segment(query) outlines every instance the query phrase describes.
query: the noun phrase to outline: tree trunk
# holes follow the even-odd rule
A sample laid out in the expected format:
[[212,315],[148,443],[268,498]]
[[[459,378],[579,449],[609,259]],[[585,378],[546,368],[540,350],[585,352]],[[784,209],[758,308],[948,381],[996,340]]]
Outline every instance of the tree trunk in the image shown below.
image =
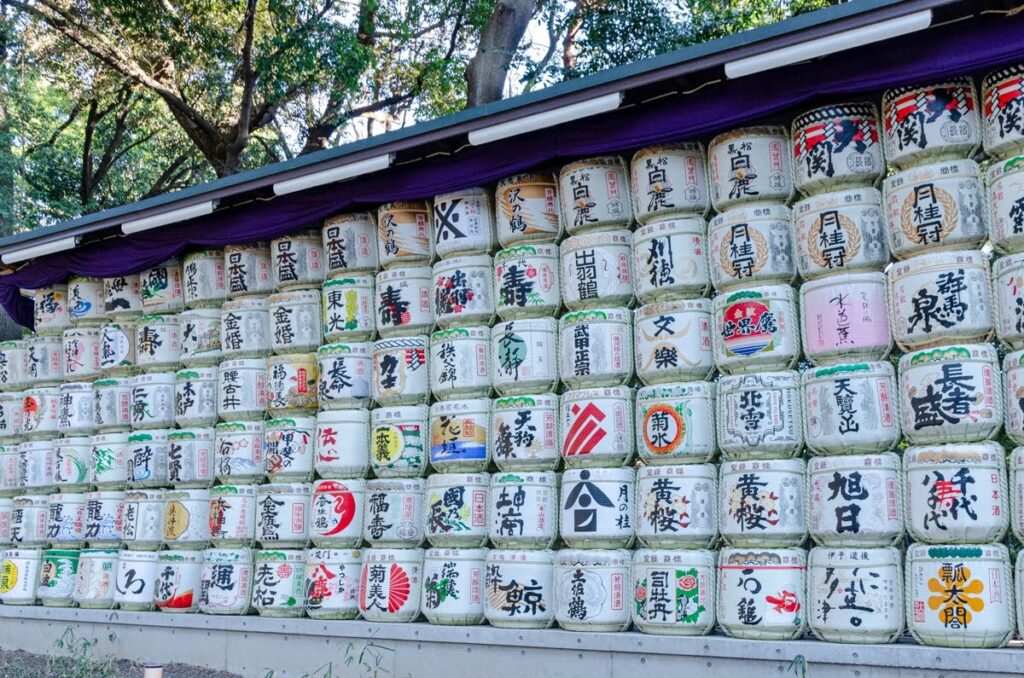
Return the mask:
[[536,0],[498,0],[495,8],[481,34],[478,51],[468,64],[465,74],[467,85],[467,107],[472,107],[501,99],[510,63],[537,6]]
[[[14,182],[16,164],[14,154],[13,145],[14,139],[5,102],[10,98],[6,96],[0,96],[0,238],[13,234],[14,228]],[[0,1],[0,67],[1,69],[8,55],[8,42],[7,3]]]

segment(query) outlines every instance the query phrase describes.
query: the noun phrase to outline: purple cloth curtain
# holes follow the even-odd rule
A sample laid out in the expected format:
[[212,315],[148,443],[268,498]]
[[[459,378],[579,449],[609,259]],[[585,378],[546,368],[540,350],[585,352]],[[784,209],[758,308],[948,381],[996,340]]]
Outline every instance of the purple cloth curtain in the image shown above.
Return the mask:
[[214,247],[274,238],[299,229],[313,227],[325,217],[356,207],[365,207],[396,200],[428,198],[443,192],[494,182],[515,172],[542,167],[554,169],[564,161],[597,154],[625,151],[656,143],[700,138],[754,121],[788,122],[795,106],[844,98],[869,98],[879,104],[880,89],[898,85],[922,83],[956,75],[977,75],[999,67],[1024,61],[1024,16],[1007,17],[995,15],[968,20],[782,70],[711,85],[689,95],[679,95],[631,107],[590,120],[549,129],[392,168],[372,176],[250,204],[186,222],[127,237],[119,237],[34,260],[15,273],[0,279],[0,304],[21,325],[32,327],[32,303],[19,294],[18,288],[32,289],[59,282],[71,274],[105,277],[135,272],[159,263],[194,246]]

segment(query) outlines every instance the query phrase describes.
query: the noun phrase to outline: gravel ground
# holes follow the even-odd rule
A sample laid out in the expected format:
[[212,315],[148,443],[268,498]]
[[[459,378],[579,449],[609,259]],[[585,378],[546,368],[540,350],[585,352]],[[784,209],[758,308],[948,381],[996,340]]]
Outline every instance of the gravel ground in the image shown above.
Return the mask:
[[[81,659],[66,657],[53,657],[20,651],[0,651],[0,678],[24,678],[28,676],[35,678],[141,678],[143,672],[142,665],[128,660]],[[184,664],[173,663],[164,666],[163,678],[240,678],[238,674],[222,671],[212,671],[208,669]]]

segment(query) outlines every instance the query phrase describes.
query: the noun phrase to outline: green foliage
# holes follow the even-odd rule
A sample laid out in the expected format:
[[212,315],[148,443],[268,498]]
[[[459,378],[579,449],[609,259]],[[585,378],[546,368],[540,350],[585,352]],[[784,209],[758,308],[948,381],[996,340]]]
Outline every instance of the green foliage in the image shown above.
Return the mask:
[[[64,654],[48,657],[47,664],[48,674],[65,678],[116,678],[120,675],[116,659],[109,657],[93,657],[94,649],[98,643],[97,639],[91,640],[77,636],[72,626],[68,626],[54,644],[55,649]],[[112,633],[110,639],[112,642],[115,638]]]

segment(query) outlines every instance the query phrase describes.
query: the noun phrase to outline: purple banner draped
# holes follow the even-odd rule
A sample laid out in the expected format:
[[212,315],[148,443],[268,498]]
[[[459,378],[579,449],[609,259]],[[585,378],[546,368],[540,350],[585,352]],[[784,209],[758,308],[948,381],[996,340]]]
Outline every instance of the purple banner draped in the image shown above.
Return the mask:
[[396,167],[372,176],[237,207],[194,220],[126,237],[120,237],[32,261],[16,273],[0,278],[0,303],[19,325],[32,326],[32,303],[19,294],[18,288],[32,289],[59,282],[73,274],[102,277],[131,273],[153,266],[194,246],[214,247],[274,238],[295,230],[311,227],[326,217],[354,207],[367,207],[395,200],[429,198],[444,192],[493,182],[516,172],[539,167],[555,168],[564,161],[596,154],[625,151],[656,143],[700,138],[760,119],[786,123],[795,106],[854,95],[878,101],[881,89],[897,85],[920,83],[956,75],[980,73],[1024,60],[1024,16],[1007,17],[995,15],[952,24],[877,45],[843,53],[824,60],[705,87],[694,94],[674,96],[630,107],[596,119],[549,129],[478,147],[467,147],[452,156],[440,156]]

